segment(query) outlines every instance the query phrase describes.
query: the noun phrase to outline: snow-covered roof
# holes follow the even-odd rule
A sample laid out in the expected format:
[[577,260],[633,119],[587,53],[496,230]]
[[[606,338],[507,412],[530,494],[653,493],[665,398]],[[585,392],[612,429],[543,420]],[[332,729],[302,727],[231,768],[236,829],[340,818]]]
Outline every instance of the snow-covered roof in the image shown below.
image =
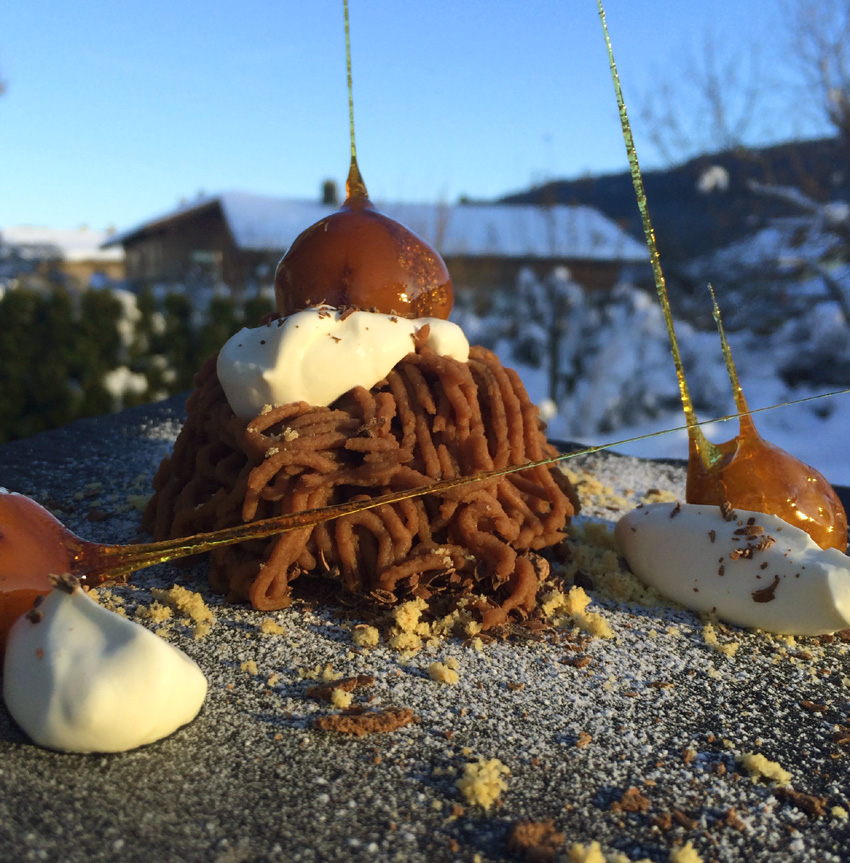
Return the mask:
[[60,229],[32,226],[16,226],[0,228],[0,244],[17,248],[24,253],[29,249],[53,249],[65,261],[122,261],[124,256],[123,251],[120,247],[102,248],[112,235],[106,231],[83,228],[77,229]]
[[[546,206],[505,204],[441,204],[376,202],[378,209],[423,237],[445,256],[498,256],[522,258],[554,258],[641,263],[648,261],[647,249],[599,211],[591,207],[562,205]],[[112,237],[109,245],[122,243],[159,226],[213,205],[220,206],[236,245],[247,250],[285,250],[304,229],[338,208],[315,201],[279,198],[240,192],[228,192],[199,200]]]

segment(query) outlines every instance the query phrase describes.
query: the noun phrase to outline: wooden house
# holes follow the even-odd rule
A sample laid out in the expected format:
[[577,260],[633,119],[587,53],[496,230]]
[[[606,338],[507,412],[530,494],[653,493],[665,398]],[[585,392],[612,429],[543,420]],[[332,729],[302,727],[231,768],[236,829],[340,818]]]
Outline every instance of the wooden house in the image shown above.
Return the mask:
[[[474,292],[482,295],[491,290],[511,289],[521,268],[529,268],[542,277],[559,265],[568,267],[574,279],[588,289],[608,289],[621,277],[624,267],[647,267],[647,249],[593,207],[561,205],[550,206],[495,204],[421,204],[376,202],[377,208],[424,238],[443,255],[457,292]],[[330,201],[285,199],[238,192],[230,192],[198,200],[114,236],[107,245],[124,247],[128,279],[139,286],[157,284],[190,284],[201,278],[226,284],[237,295],[251,285],[269,284],[278,261],[301,231],[338,208]]]

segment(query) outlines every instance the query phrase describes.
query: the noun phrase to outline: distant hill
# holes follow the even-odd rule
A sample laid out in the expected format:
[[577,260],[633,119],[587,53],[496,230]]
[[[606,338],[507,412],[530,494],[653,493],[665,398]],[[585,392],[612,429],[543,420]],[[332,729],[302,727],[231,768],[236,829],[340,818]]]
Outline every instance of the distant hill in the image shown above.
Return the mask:
[[[660,252],[668,264],[682,263],[726,245],[754,231],[773,218],[798,214],[790,204],[753,192],[748,185],[752,181],[762,184],[797,187],[817,201],[841,199],[850,201],[850,154],[846,144],[835,138],[786,143],[759,149],[742,149],[700,156],[673,168],[643,172],[646,194]],[[555,181],[504,197],[501,201],[515,203],[581,204],[596,207],[635,237],[642,238],[643,232],[630,175],[626,171],[618,174]],[[701,191],[701,181],[709,186],[714,188]]]

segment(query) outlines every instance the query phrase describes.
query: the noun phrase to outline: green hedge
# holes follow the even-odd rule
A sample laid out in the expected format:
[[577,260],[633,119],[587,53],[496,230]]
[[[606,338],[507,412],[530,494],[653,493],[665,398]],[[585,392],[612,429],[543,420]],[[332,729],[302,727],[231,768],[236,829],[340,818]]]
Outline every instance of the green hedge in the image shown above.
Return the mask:
[[[124,303],[111,290],[89,290],[79,294],[58,286],[48,292],[19,289],[7,290],[0,300],[0,442],[23,437],[87,416],[97,415],[136,404],[141,404],[188,389],[202,361],[243,325],[253,326],[273,308],[271,302],[257,295],[239,308],[231,297],[215,296],[202,314],[197,312],[184,292],[171,292],[158,302],[150,290],[136,297],[134,311],[127,315]],[[104,382],[107,373],[123,366],[144,382],[139,392],[129,392],[117,401]]]

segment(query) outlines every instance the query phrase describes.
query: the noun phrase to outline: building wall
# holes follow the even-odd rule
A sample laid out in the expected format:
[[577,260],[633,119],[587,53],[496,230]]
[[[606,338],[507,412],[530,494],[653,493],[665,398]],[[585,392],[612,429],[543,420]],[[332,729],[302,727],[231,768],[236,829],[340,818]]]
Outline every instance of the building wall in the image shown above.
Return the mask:
[[[275,250],[261,251],[241,250],[235,246],[219,206],[215,203],[204,209],[150,228],[125,242],[127,277],[140,285],[160,282],[189,284],[202,279],[224,282],[237,296],[251,282],[270,283],[282,251]],[[557,266],[567,266],[575,280],[589,290],[605,290],[616,284],[622,270],[621,263],[565,259],[515,258],[494,255],[485,257],[447,257],[446,261],[456,292],[479,295],[474,304],[486,308],[488,294],[495,291],[511,291],[521,269],[529,268],[542,279]]]

